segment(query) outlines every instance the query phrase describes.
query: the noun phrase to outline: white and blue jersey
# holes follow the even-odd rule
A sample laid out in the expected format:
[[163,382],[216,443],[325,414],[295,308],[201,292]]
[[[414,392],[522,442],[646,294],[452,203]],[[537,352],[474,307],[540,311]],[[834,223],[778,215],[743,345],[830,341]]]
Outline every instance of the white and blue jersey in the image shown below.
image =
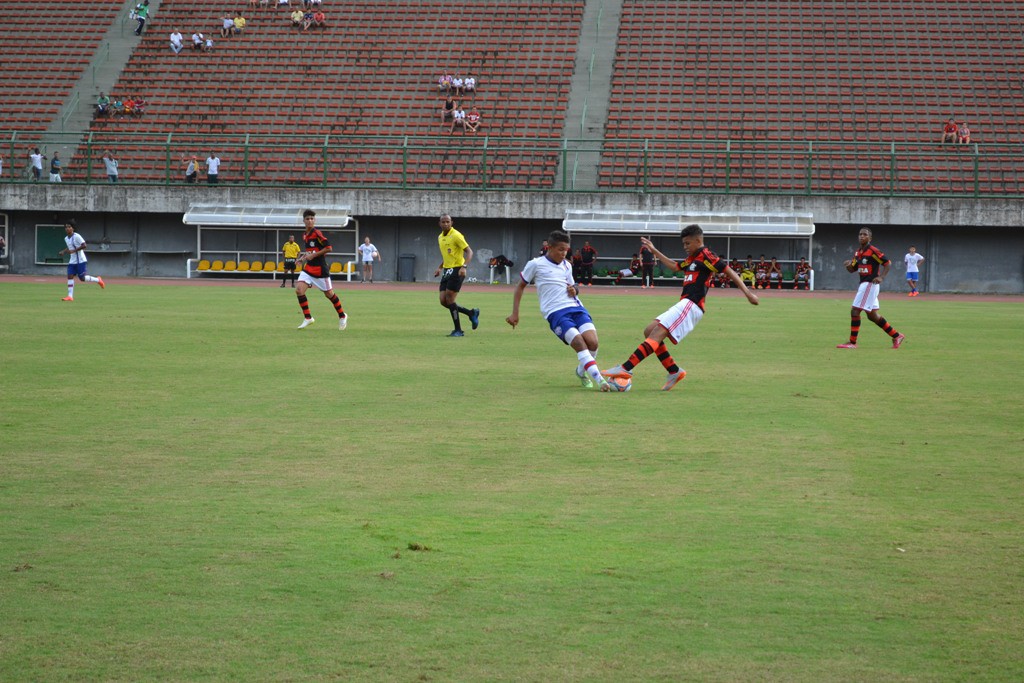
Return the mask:
[[575,328],[579,333],[593,328],[592,319],[577,296],[570,294],[568,288],[575,284],[573,277],[571,264],[566,260],[556,264],[545,255],[536,258],[528,262],[521,273],[521,278],[525,284],[536,284],[540,309],[554,334],[564,341],[566,331]]
[[76,276],[83,277],[87,274],[87,257],[84,249],[77,251],[72,251],[86,244],[84,238],[76,232],[73,232],[71,236],[66,236],[65,240],[69,253],[69,261],[67,265],[67,275],[70,279]]

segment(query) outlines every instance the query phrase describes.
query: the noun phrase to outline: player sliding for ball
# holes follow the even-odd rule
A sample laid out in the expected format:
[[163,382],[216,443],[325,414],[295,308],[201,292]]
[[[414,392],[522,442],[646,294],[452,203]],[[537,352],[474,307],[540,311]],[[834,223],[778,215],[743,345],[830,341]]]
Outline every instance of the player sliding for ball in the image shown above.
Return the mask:
[[748,289],[738,274],[729,267],[725,261],[704,246],[702,230],[699,225],[691,224],[682,230],[681,236],[683,247],[689,257],[679,263],[657,250],[648,238],[644,237],[640,240],[666,268],[675,272],[685,271],[681,300],[659,316],[644,329],[645,339],[624,363],[601,373],[607,377],[625,379],[626,383],[614,382],[613,386],[625,391],[631,386],[632,370],[649,355],[655,354],[669,374],[662,391],[670,391],[687,373],[677,365],[663,342],[667,337],[676,345],[690,332],[703,317],[705,300],[709,282],[716,273],[723,272],[754,306],[759,304],[759,298]]
[[576,374],[583,386],[589,388],[598,387],[600,391],[610,391],[611,387],[601,374],[595,359],[598,348],[598,338],[595,326],[588,312],[579,299],[579,286],[574,282],[571,264],[566,259],[570,246],[570,237],[564,232],[557,230],[550,234],[548,241],[549,248],[545,254],[528,262],[521,273],[520,280],[514,292],[512,313],[505,319],[514,329],[519,321],[519,309],[523,293],[530,282],[536,282],[541,313],[546,318],[553,333],[566,344],[577,352],[578,362]]

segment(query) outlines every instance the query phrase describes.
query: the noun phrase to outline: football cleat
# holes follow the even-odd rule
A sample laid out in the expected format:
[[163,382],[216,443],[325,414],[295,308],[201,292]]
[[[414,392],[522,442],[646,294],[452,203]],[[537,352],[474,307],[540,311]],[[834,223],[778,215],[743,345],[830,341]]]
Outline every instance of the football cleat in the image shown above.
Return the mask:
[[601,374],[607,378],[620,377],[628,379],[631,379],[632,373],[623,369],[621,365],[617,365],[609,369],[602,371]]
[[897,350],[905,340],[905,335],[899,333],[894,339],[893,337],[892,348]]
[[472,329],[475,330],[478,328],[479,322],[480,309],[476,308],[471,309],[469,318],[471,323]]
[[463,337],[465,333],[461,330],[454,330],[448,335],[446,336],[451,337]]
[[97,277],[97,283],[100,287],[101,289],[105,289],[105,283],[102,277]]
[[590,377],[585,371],[581,374],[579,366],[575,371],[577,376],[580,380],[582,387],[587,388],[593,388],[594,386],[593,380]]
[[662,389],[664,391],[669,391],[680,381],[685,378],[686,374],[685,370],[681,369],[677,372],[668,374],[666,381]]
[[312,318],[307,318],[303,320],[303,322],[299,325],[297,329],[303,329],[311,325],[315,322],[315,319],[311,317]]
[[845,344],[840,344],[836,346],[836,348],[843,349],[856,349],[858,344],[854,343],[843,343]]
[[[608,381],[603,378],[602,377],[598,385],[598,390],[602,392],[609,392],[615,390]],[[592,382],[590,386],[593,386]]]
[[74,301],[73,297],[71,296],[67,296],[63,298],[62,297],[62,301]]
[[345,330],[347,326],[348,321],[348,317],[346,314],[346,316],[339,318],[339,330]]

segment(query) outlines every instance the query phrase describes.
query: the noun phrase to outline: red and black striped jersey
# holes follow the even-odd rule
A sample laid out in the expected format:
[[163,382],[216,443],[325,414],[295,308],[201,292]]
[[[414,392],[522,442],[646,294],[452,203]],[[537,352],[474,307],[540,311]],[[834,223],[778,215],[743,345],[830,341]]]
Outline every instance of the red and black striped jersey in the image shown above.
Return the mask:
[[684,274],[683,288],[680,299],[685,298],[696,303],[703,310],[709,281],[716,273],[724,271],[727,266],[720,257],[713,253],[707,247],[703,247],[697,253],[678,263],[679,268]]
[[[315,229],[310,232],[304,232],[303,238],[306,254],[311,253],[322,249],[331,250],[331,244],[320,230]],[[324,253],[304,263],[303,271],[312,277],[319,278],[323,278],[328,277],[329,271]]]
[[857,266],[857,270],[861,283],[870,282],[878,276],[881,266],[891,261],[878,249],[870,244],[862,249],[858,249],[855,253],[855,259]]

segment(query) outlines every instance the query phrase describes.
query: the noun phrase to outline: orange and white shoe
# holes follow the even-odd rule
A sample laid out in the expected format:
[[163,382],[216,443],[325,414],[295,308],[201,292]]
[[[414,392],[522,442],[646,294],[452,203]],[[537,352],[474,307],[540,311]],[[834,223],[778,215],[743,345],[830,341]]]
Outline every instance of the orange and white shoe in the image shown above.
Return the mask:
[[61,299],[63,301],[74,301],[73,297],[69,296],[67,296]]
[[686,374],[685,370],[681,369],[677,372],[668,374],[665,384],[663,386],[662,391],[669,391],[680,381],[685,378]]
[[858,344],[854,343],[843,343],[845,344],[840,344],[836,346],[836,348],[841,349],[856,349]]
[[97,277],[98,285],[99,285],[101,289],[105,289],[105,283],[102,277]]
[[905,335],[900,334],[893,338],[892,347],[894,349],[898,349],[905,340]]

